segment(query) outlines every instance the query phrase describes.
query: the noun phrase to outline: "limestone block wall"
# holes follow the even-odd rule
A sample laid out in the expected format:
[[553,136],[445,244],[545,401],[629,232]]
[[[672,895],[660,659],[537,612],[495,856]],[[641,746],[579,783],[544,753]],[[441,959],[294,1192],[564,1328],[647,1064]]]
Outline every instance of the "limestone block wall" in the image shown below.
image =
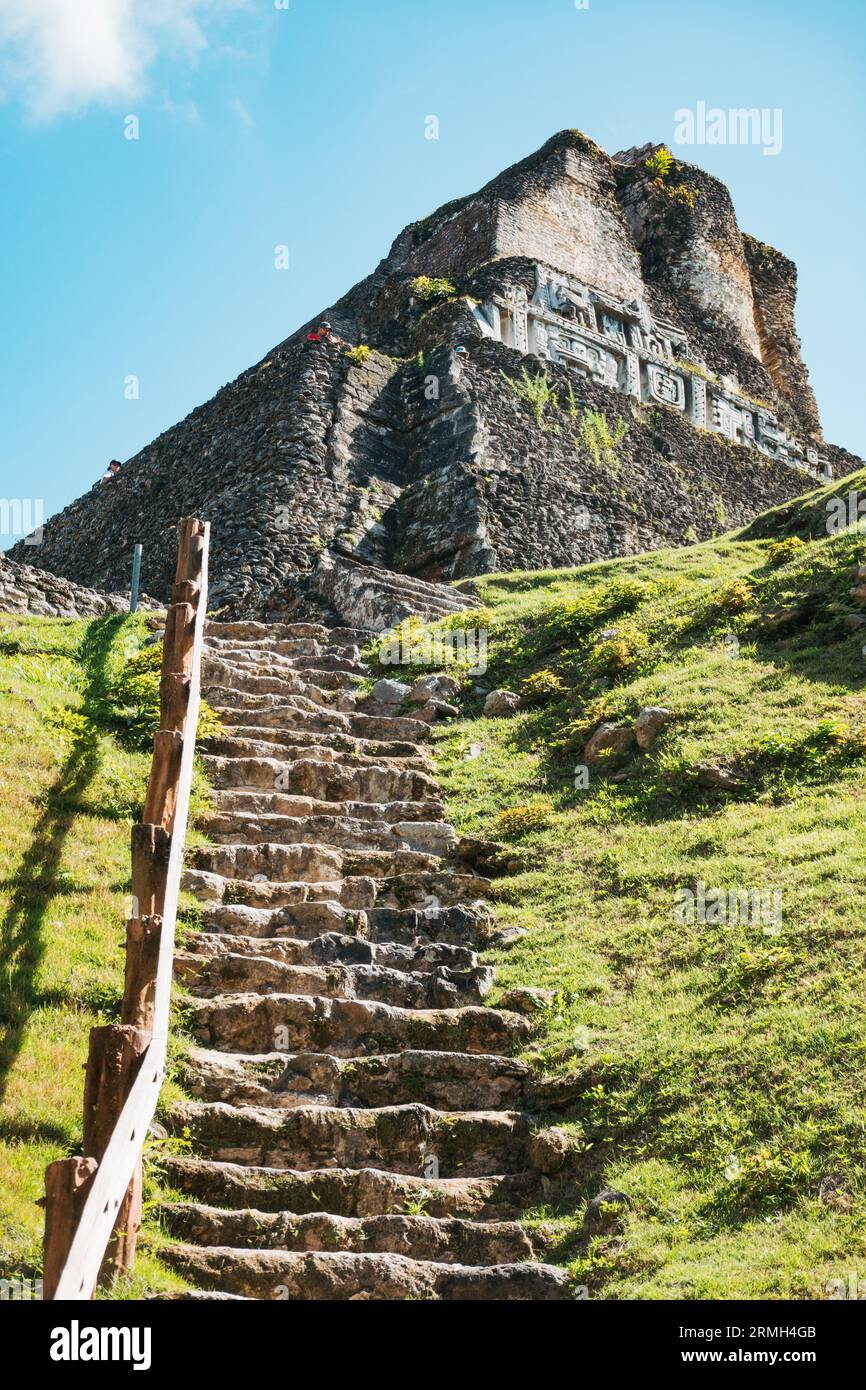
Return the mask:
[[130,460],[117,478],[96,486],[47,523],[39,558],[42,566],[109,590],[127,582],[132,544],[144,543],[142,583],[157,598],[165,599],[174,574],[177,521],[184,515],[195,514],[211,521],[211,602],[215,609],[231,598],[238,607],[252,610],[288,574],[311,567],[322,547],[332,542],[349,522],[373,476],[387,480],[402,468],[402,441],[391,419],[398,396],[390,401],[388,388],[396,364],[375,354],[362,368],[349,365],[339,344],[308,350],[296,343],[271,355]]

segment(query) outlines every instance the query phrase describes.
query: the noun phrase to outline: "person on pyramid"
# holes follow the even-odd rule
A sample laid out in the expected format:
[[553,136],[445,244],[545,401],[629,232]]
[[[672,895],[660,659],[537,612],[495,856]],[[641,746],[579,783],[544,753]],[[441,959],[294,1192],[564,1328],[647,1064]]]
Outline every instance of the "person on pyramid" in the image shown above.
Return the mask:
[[307,335],[306,344],[308,347],[330,341],[332,333],[332,327],[330,323],[325,321],[314,330]]

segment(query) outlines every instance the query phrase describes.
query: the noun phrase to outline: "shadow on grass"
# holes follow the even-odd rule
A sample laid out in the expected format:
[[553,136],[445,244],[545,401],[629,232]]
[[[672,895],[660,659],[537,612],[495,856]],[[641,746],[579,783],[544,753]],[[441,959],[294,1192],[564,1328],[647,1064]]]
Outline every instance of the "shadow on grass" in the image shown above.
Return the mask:
[[28,1018],[41,1001],[34,982],[45,950],[45,918],[49,903],[58,891],[64,891],[59,876],[64,846],[77,814],[76,804],[99,768],[99,737],[105,714],[108,660],[111,647],[124,623],[125,615],[115,615],[94,621],[87,630],[78,653],[85,675],[81,712],[88,720],[75,736],[67,756],[53,784],[44,797],[30,845],[23,856],[14,877],[11,901],[0,925],[0,1099],[5,1093],[10,1072],[22,1046]]

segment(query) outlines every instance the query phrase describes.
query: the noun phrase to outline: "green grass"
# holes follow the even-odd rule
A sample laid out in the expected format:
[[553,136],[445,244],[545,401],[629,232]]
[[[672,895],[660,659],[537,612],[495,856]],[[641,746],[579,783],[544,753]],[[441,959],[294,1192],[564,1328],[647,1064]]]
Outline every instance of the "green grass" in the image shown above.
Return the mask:
[[[494,882],[497,923],[526,929],[514,945],[491,952],[500,990],[531,984],[557,991],[527,1054],[543,1069],[574,1073],[582,1082],[579,1102],[558,1118],[582,1143],[578,1177],[527,1218],[550,1241],[550,1257],[569,1264],[599,1298],[822,1298],[828,1281],[864,1267],[866,1024],[863,827],[866,810],[865,635],[846,626],[854,567],[866,562],[866,540],[854,530],[831,536],[816,524],[816,539],[781,556],[766,542],[736,538],[564,571],[492,576],[476,581],[489,630],[490,669],[462,688],[463,719],[436,729],[436,758],[457,830],[498,838],[500,812],[512,807],[551,807],[516,843],[522,872]],[[574,786],[585,738],[601,718],[627,722],[650,703],[673,712],[651,754],[630,753],[618,767],[619,781],[594,772],[585,791]],[[782,892],[781,933],[753,924],[682,924],[674,915],[674,893],[701,880],[710,886]],[[579,1231],[586,1201],[608,1185],[632,1199],[618,1229],[587,1241]],[[530,693],[532,707],[504,720],[480,717],[484,691],[499,686]],[[703,789],[698,763],[728,768],[743,779],[734,794]],[[767,530],[776,539],[790,524],[781,516]],[[804,506],[791,508],[802,534]]]
[[[154,648],[141,648],[147,631],[143,617],[72,620],[0,616],[0,1278],[34,1280],[41,1274],[42,1211],[35,1203],[42,1196],[44,1168],[52,1160],[80,1151],[83,1072],[91,1026],[118,1020],[122,989],[124,924],[129,912],[130,828],[140,816],[149,770],[154,708]],[[178,1287],[180,1282],[158,1264],[154,1252],[161,1235],[147,1217],[134,1278],[113,1290],[116,1297],[138,1297],[145,1289]],[[158,1145],[149,1144],[146,1201],[155,1196]],[[204,806],[207,792],[199,777],[194,805]]]

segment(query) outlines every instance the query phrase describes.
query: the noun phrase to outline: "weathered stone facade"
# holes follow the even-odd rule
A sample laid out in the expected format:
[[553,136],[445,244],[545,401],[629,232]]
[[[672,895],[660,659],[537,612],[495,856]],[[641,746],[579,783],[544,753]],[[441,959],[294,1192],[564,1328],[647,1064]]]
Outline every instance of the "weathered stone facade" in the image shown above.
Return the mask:
[[[697,168],[676,164],[667,179],[646,167],[653,146],[611,158],[578,132],[564,132],[471,197],[455,201],[402,232],[374,273],[325,312],[336,330],[331,343],[306,345],[306,326],[129,462],[118,478],[97,487],[47,523],[38,563],[82,583],[117,588],[131,540],[145,542],[144,584],[162,598],[171,580],[177,518],[194,511],[213,522],[213,603],[235,616],[296,612],[305,595],[320,614],[335,586],[334,557],[441,581],[500,569],[560,566],[710,537],[861,462],[824,441],[794,325],[795,270],[784,257],[741,233],[724,185]],[[545,374],[557,398],[538,413],[518,391]],[[588,411],[617,444],[600,448],[585,428]],[[430,298],[416,282],[421,275],[450,281]],[[346,347],[368,343],[368,360],[352,362]]]

